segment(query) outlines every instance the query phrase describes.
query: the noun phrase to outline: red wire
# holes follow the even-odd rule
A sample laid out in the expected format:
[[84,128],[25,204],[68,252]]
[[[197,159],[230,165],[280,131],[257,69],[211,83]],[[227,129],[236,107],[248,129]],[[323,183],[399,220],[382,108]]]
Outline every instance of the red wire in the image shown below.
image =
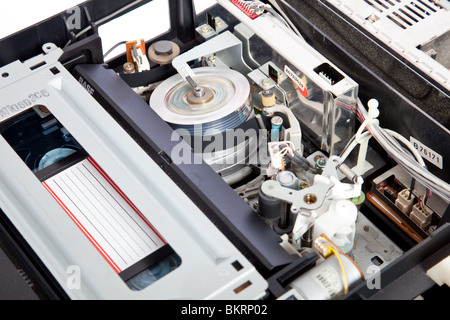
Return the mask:
[[[357,109],[343,104],[337,101],[336,100],[336,104],[338,104],[340,106],[350,110],[355,111],[362,123],[364,122],[364,120],[362,116],[361,115],[358,110],[355,110]],[[367,129],[372,136],[373,136],[372,132],[367,128]]]
[[356,113],[362,122],[364,122],[364,120],[361,115],[356,109],[356,108],[351,107],[343,104],[337,101],[336,102],[337,104],[345,108],[356,112]]

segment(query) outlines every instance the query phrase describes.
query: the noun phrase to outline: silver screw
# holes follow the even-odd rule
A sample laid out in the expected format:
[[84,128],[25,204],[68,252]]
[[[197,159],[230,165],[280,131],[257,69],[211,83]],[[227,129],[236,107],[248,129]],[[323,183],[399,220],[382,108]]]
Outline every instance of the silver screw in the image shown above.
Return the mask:
[[204,34],[209,32],[210,30],[209,26],[204,26],[201,28],[201,32],[204,33]]
[[261,81],[263,82],[262,83],[263,87],[271,86],[270,85],[270,79],[265,79]]

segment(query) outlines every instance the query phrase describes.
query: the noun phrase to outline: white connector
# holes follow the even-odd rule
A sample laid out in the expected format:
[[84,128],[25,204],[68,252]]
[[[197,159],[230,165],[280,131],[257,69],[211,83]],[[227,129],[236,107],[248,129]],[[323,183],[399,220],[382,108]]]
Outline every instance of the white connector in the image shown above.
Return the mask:
[[408,214],[411,212],[414,202],[415,197],[412,194],[410,200],[409,197],[409,193],[410,193],[409,189],[405,189],[398,193],[398,195],[395,204],[403,213]]
[[[284,155],[281,151],[284,147],[288,147],[292,150],[293,145],[292,142],[288,141],[281,141],[277,142],[269,142],[268,144],[268,148],[269,154],[271,161],[273,167],[279,170],[283,170],[284,164]],[[280,148],[281,145],[281,150]]]
[[421,207],[419,203],[416,203],[412,208],[410,215],[411,220],[417,224],[420,228],[425,229],[431,224],[432,213],[430,209],[426,207],[427,211],[424,211]]
[[277,169],[280,170],[282,170],[283,164],[283,158],[280,153],[279,146],[279,145],[273,143],[269,143],[268,145],[269,149],[269,154],[271,161],[272,166]]

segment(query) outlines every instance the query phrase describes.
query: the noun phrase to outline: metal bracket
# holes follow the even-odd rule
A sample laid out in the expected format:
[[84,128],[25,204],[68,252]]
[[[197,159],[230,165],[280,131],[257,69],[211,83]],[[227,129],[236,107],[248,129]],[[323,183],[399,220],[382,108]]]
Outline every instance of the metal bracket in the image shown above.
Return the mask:
[[325,200],[326,195],[328,192],[334,185],[330,180],[318,175],[316,175],[313,186],[300,190],[294,190],[280,185],[277,181],[269,180],[263,183],[262,190],[266,195],[286,201],[292,204],[291,211],[299,211],[303,209],[310,210],[314,210],[320,208]]
[[173,67],[176,69],[183,79],[187,81],[188,78],[194,78],[195,74],[187,63],[204,56],[209,56],[215,54],[222,61],[231,68],[243,74],[250,73],[251,69],[244,61],[242,57],[242,42],[231,33],[232,32],[227,31],[200,45],[195,47],[191,50],[175,58],[172,63]]
[[300,190],[294,190],[281,186],[278,182],[271,180],[264,182],[262,186],[262,190],[266,195],[286,201],[292,204],[290,212],[297,213],[303,210],[314,210],[318,209],[323,205],[325,198],[334,199],[342,199],[354,197],[360,194],[360,186],[362,182],[362,179],[358,180],[358,183],[354,184],[350,184],[342,183],[339,181],[337,169],[341,164],[338,156],[331,156],[328,160],[326,165],[321,175],[315,175],[313,185],[307,188]]

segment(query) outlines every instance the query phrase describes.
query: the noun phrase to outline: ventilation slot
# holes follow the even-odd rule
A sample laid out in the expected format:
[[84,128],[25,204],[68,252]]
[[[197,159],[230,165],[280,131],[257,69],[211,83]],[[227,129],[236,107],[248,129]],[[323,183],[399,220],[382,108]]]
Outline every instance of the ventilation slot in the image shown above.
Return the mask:
[[[380,12],[385,12],[382,14],[403,29],[406,29],[421,21],[437,12],[441,8],[430,0],[363,0],[368,4]],[[367,19],[374,22],[379,19],[374,19],[374,14],[367,18]]]
[[[384,13],[385,16],[402,28],[405,29],[417,23],[441,9],[437,4],[430,0],[363,0],[369,5],[381,13]],[[375,19],[373,14],[366,19],[374,22],[379,19]]]
[[375,5],[375,4],[368,0],[364,0],[365,2],[373,7],[380,12],[383,12],[383,10]]
[[417,0],[419,2],[424,6],[433,12],[435,12],[440,8],[436,6],[433,2],[429,1]]
[[404,29],[408,28],[391,16],[389,15],[386,17],[395,23],[399,26]]
[[387,9],[389,9],[389,6],[379,0],[373,0],[384,8]]
[[419,13],[417,9],[413,9],[414,5],[412,8],[410,5],[407,5],[404,7],[412,13],[416,15],[414,16],[420,17],[418,18],[423,19],[426,18],[422,15],[424,14]]
[[420,20],[418,20],[414,17],[412,16],[408,13],[402,9],[400,7],[399,12],[400,12],[405,16],[407,17],[415,23],[416,23]]
[[413,23],[412,23],[406,18],[402,15],[396,12],[394,12],[393,15],[402,21],[409,26],[413,25]]

